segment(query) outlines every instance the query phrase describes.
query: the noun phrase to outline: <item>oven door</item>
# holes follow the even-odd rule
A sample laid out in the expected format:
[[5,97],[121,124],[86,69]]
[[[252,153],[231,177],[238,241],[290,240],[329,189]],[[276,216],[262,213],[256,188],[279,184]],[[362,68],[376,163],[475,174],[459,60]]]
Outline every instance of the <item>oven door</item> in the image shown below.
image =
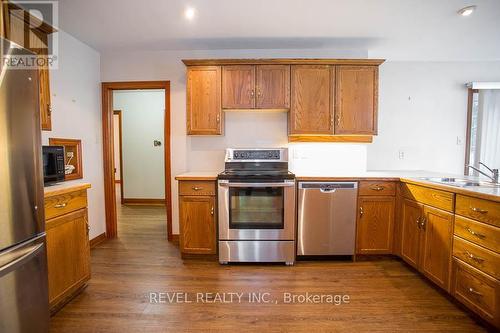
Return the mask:
[[289,180],[278,182],[233,182],[225,180],[219,180],[218,192],[219,208],[219,240],[293,240],[295,232],[295,180]]

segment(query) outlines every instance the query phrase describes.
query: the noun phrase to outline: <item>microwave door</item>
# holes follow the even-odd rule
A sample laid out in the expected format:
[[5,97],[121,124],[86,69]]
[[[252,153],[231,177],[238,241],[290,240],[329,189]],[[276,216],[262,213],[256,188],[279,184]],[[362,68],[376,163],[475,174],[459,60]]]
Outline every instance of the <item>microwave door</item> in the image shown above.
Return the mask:
[[[43,220],[43,183],[41,163],[41,137],[38,98],[38,74],[36,70],[21,70],[7,69],[1,63],[0,88],[0,252],[4,249],[36,236],[44,231]],[[6,52],[9,45],[7,41],[2,40],[2,52]]]

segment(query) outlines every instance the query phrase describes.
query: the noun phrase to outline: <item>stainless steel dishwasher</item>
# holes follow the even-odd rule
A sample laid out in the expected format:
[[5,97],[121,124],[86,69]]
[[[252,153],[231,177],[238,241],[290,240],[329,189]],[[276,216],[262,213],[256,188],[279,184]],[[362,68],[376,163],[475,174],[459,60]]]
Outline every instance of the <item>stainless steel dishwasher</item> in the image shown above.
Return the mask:
[[358,186],[357,182],[299,182],[298,187],[298,232],[297,255],[354,255],[355,247],[356,213],[357,197]]

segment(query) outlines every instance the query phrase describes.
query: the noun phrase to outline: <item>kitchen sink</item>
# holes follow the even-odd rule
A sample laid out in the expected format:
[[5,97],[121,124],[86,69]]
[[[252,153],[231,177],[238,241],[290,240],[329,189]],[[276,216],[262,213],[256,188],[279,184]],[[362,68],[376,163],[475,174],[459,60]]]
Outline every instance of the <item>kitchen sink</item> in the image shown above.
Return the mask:
[[459,187],[479,187],[496,188],[500,188],[500,184],[484,181],[476,181],[468,179],[448,177],[449,178],[431,177],[424,177],[420,179],[432,182],[440,183],[452,186]]

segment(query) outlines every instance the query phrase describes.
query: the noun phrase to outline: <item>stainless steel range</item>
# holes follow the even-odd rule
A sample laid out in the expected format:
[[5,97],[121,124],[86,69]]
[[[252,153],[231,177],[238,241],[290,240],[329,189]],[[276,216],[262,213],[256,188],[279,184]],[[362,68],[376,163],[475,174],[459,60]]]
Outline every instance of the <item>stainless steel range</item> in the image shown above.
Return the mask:
[[284,262],[288,265],[292,265],[295,260],[295,198],[296,192],[295,175],[288,171],[288,149],[280,149],[227,149],[225,160],[225,171],[218,175],[219,246],[219,260],[223,265],[232,262]]

